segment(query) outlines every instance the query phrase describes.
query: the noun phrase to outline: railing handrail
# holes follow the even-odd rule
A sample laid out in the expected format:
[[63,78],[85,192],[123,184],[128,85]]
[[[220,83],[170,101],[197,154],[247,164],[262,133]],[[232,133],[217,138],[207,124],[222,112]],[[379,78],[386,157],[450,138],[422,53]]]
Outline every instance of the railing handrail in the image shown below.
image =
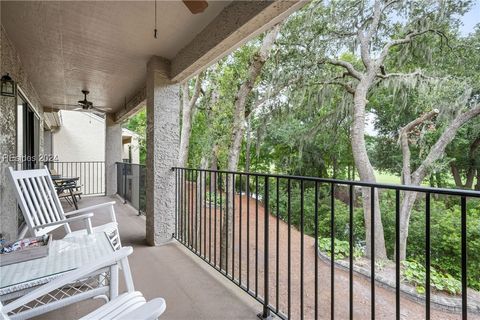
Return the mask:
[[47,161],[43,162],[46,164],[57,163],[105,163],[105,161],[99,160],[91,160],[87,161]]
[[117,161],[116,164],[129,165],[134,165],[143,167],[147,166],[145,164],[131,163]]
[[301,176],[278,174],[268,173],[248,172],[232,171],[224,170],[202,169],[179,167],[172,167],[172,170],[191,170],[205,172],[213,172],[239,175],[277,178],[308,181],[343,185],[363,187],[374,187],[378,189],[385,189],[420,192],[427,193],[469,197],[480,198],[480,191],[459,189],[443,188],[429,187],[398,184],[392,184],[345,180],[328,178],[324,178],[308,176]]

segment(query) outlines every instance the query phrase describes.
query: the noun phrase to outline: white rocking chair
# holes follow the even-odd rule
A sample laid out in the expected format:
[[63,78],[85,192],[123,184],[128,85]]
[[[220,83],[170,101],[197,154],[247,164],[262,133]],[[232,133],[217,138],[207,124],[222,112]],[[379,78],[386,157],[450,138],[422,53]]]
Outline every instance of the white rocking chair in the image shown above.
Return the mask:
[[31,309],[26,308],[20,312],[16,313],[16,310],[37,300],[57,289],[61,289],[98,271],[112,266],[119,265],[122,269],[125,281],[127,292],[119,295],[99,308],[92,312],[81,318],[81,320],[95,320],[99,319],[106,320],[133,320],[155,320],[165,311],[166,307],[165,299],[157,298],[146,302],[141,292],[135,291],[127,258],[133,251],[131,247],[123,247],[109,256],[105,257],[91,265],[85,266],[69,272],[50,282],[3,306],[0,303],[0,320],[6,320],[27,319],[62,307],[75,302],[75,295],[68,298],[70,302],[62,304],[61,300],[56,302],[56,305],[45,304]]
[[[110,202],[79,209],[71,212],[65,213],[61,204],[49,172],[46,167],[42,169],[14,171],[12,167],[9,168],[9,175],[14,187],[16,198],[19,204],[27,225],[28,229],[32,236],[41,236],[47,234],[56,229],[63,226],[68,236],[74,236],[80,234],[99,232],[104,232],[108,234],[114,248],[117,249],[121,247],[114,207],[115,202]],[[108,208],[111,220],[111,222],[94,228],[92,227],[91,218],[94,214],[93,212],[103,208]],[[85,224],[85,229],[80,230],[73,232],[70,227],[70,222],[83,220]]]

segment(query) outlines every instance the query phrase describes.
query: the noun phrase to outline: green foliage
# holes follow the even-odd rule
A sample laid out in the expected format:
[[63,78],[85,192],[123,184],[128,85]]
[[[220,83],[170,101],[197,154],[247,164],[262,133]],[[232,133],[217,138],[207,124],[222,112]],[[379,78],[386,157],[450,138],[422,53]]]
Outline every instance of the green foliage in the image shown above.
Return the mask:
[[[460,226],[461,220],[459,201],[458,197],[441,197],[437,199],[432,198],[431,205],[431,265],[441,273],[449,274],[457,280],[461,279],[461,230]],[[480,290],[480,201],[475,199],[469,199],[467,209],[467,222],[468,255],[469,259],[467,276],[469,287]],[[425,263],[425,202],[421,195],[411,214],[407,251],[407,259],[417,261],[421,263]],[[381,195],[381,201],[382,219],[388,256],[393,260],[395,249],[395,197],[393,191],[384,191]]]
[[146,108],[144,108],[136,114],[130,118],[129,118],[127,122],[123,124],[124,127],[138,134],[140,138],[139,139],[139,143],[140,151],[139,149],[140,157],[140,164],[145,164],[146,158],[146,127],[147,119]]
[[[424,265],[414,260],[407,261],[402,261],[402,275],[405,280],[416,287],[417,292],[421,294],[425,293],[426,275],[426,271]],[[461,282],[450,275],[451,274],[438,272],[433,266],[430,270],[430,279],[431,287],[439,291],[447,292],[453,295],[461,294]]]
[[[350,246],[348,241],[343,241],[338,239],[334,239],[334,255],[335,259],[340,259],[338,260],[344,259],[350,256]],[[331,238],[321,238],[318,242],[318,246],[321,251],[325,253],[331,258]],[[354,245],[353,250],[353,255],[354,259],[361,257],[364,253],[362,248]]]

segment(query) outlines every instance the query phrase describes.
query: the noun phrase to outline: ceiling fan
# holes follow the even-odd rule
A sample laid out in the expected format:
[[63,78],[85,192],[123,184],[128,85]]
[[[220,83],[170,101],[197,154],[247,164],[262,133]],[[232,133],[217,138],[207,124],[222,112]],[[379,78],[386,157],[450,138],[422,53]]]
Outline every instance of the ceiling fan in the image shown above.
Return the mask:
[[79,100],[77,104],[54,104],[54,106],[63,107],[65,107],[74,108],[71,110],[76,111],[88,112],[99,113],[105,113],[111,110],[111,108],[100,106],[94,106],[92,102],[87,100],[87,96],[90,92],[87,90],[82,90],[83,96],[84,94],[84,98],[83,100]]
[[183,0],[183,2],[188,9],[190,10],[192,14],[197,14],[202,12],[208,7],[208,3],[207,1],[197,0]]

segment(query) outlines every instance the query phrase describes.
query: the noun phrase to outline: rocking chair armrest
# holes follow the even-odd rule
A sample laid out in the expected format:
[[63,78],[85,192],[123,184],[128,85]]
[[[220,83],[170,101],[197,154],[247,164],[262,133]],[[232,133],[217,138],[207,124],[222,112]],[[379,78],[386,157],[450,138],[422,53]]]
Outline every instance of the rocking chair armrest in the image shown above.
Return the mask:
[[121,320],[134,319],[157,320],[161,314],[165,311],[166,307],[166,301],[162,298],[156,298],[147,302],[141,306],[123,315],[119,319]]
[[113,200],[112,202],[108,202],[96,205],[90,206],[85,208],[81,208],[77,210],[65,213],[66,217],[68,215],[73,215],[85,212],[91,212],[97,209],[99,209],[112,206],[112,208],[115,203]]
[[66,213],[65,212],[65,216],[70,216],[79,214],[85,212],[93,212],[97,210],[98,209],[106,208],[110,208],[109,212],[111,217],[112,222],[117,222],[114,209],[115,202],[113,200],[112,202],[108,202],[84,208],[81,208],[77,210]]
[[95,215],[92,213],[87,213],[85,214],[80,215],[73,217],[67,218],[63,220],[58,221],[44,224],[37,226],[34,227],[34,229],[41,229],[52,226],[63,225],[63,224],[79,220],[88,220]]

